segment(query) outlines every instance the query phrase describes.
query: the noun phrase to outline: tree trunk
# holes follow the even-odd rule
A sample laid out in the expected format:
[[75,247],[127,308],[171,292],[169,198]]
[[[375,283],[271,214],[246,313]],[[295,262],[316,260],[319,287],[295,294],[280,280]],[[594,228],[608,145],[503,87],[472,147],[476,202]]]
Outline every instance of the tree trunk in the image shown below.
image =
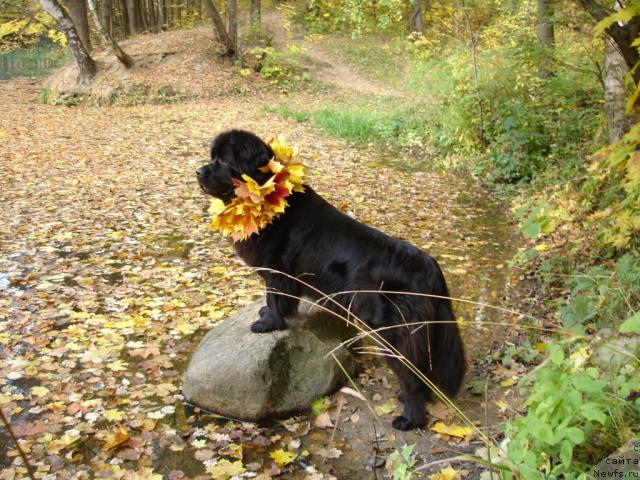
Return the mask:
[[126,6],[128,22],[129,31],[130,35],[134,35],[138,30],[138,26],[136,20],[136,5],[135,0],[126,0]]
[[78,35],[88,53],[91,52],[90,32],[86,5],[85,0],[66,0],[65,5]]
[[554,75],[552,67],[552,58],[555,44],[554,27],[554,7],[553,2],[556,0],[537,0],[536,29],[537,37],[541,52],[539,68],[539,77],[544,79]]
[[155,16],[156,10],[154,5],[153,0],[145,0],[145,9],[147,17],[147,26],[150,31],[156,31],[157,20]]
[[214,32],[225,46],[226,48],[226,55],[231,56],[235,56],[236,52],[236,46],[227,32],[222,19],[217,9],[211,0],[204,0],[205,5],[213,23]]
[[412,13],[410,17],[409,28],[411,32],[416,32],[423,33],[424,29],[423,12],[421,0],[413,0],[413,9]]
[[120,9],[122,17],[122,26],[125,38],[131,35],[131,32],[129,28],[129,22],[127,4],[127,0],[120,0]]
[[261,22],[261,0],[251,0],[250,7],[250,18],[251,24],[256,26],[260,26]]
[[146,20],[146,15],[145,8],[146,4],[144,0],[138,0],[136,3],[137,22],[139,27],[142,31],[148,31],[148,28]]
[[626,115],[625,111],[628,92],[625,86],[625,77],[629,70],[622,56],[618,50],[615,44],[610,38],[606,38],[604,66],[605,70],[605,79],[604,83],[605,91],[605,108],[607,116],[609,139],[612,143],[622,138],[625,133],[627,133],[634,124],[634,115]]
[[94,0],[87,0],[89,9],[91,13],[96,28],[106,43],[110,46],[118,60],[127,68],[131,68],[134,63],[133,59],[125,52],[120,47],[102,25],[96,10]]
[[164,8],[164,0],[158,0],[157,15],[157,31],[162,31],[163,28],[165,23]]
[[96,71],[96,66],[94,61],[85,47],[80,38],[70,17],[58,2],[57,0],[40,0],[41,5],[46,12],[53,17],[58,24],[65,35],[72,54],[79,68],[79,73],[78,82],[82,84],[89,84],[95,75]]
[[233,45],[237,47],[238,43],[238,33],[237,0],[228,0],[228,33]]
[[[100,22],[106,32],[111,36],[113,36],[113,11],[112,0],[103,0],[100,2],[99,15]],[[90,12],[92,7],[88,4]]]

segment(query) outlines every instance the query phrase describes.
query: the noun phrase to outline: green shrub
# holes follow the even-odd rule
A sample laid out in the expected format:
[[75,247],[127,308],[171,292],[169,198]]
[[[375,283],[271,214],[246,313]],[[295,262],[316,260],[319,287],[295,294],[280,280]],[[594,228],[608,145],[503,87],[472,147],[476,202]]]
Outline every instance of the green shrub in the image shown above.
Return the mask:
[[589,352],[587,343],[577,342],[573,346],[550,344],[548,357],[544,364],[535,370],[529,379],[533,383],[526,403],[527,411],[525,416],[509,423],[506,428],[508,460],[520,471],[520,478],[533,479],[574,479],[583,478],[586,471],[637,435],[640,418],[640,400],[636,397],[640,389],[640,365],[636,358],[620,369],[614,372],[605,371],[587,362]]
[[302,66],[295,58],[303,54],[301,50],[294,46],[289,46],[286,51],[281,51],[273,47],[268,46],[266,47],[256,47],[251,50],[251,54],[255,57],[255,69],[260,72],[260,75],[271,83],[277,85],[286,90],[303,85],[308,82],[310,78]]

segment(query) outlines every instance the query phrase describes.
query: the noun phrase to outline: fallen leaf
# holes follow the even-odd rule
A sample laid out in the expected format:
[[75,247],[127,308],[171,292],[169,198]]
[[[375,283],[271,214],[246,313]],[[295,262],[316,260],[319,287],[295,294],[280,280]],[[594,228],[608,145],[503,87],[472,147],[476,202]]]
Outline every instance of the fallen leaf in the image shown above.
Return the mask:
[[104,445],[102,446],[102,450],[109,450],[125,442],[130,438],[130,434],[122,424],[117,424],[114,428],[110,430],[104,438]]
[[328,412],[325,412],[321,414],[314,420],[314,426],[320,428],[329,428],[334,426],[334,425]]
[[464,427],[457,425],[447,425],[442,422],[438,422],[432,426],[431,430],[432,430],[438,433],[454,437],[464,438],[473,433],[474,429],[470,427]]
[[435,474],[429,475],[429,480],[459,480],[460,478],[459,472],[455,470],[451,467],[446,467]]
[[295,452],[284,451],[283,449],[279,449],[270,453],[270,458],[272,458],[276,463],[279,467],[285,466],[293,462],[296,456]]
[[241,461],[231,462],[225,459],[221,459],[214,465],[207,468],[206,470],[210,475],[213,480],[227,480],[233,477],[238,476],[244,473],[245,469]]

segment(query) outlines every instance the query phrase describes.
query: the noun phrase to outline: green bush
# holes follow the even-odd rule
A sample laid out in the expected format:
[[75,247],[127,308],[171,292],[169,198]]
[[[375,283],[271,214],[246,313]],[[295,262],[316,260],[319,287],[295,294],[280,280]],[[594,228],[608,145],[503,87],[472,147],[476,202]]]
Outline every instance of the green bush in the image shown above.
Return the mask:
[[526,402],[527,412],[525,416],[509,423],[506,428],[508,460],[520,471],[520,478],[533,479],[583,479],[586,471],[633,438],[639,433],[640,401],[637,396],[640,391],[640,365],[636,358],[620,369],[610,372],[588,363],[588,345],[579,341],[574,346],[551,344],[546,362],[534,371],[529,380],[534,382]]
[[265,47],[256,47],[251,50],[251,54],[255,57],[255,69],[260,72],[260,75],[271,83],[280,87],[285,90],[301,86],[308,82],[310,78],[296,58],[302,54],[301,50],[294,46],[289,46],[286,50],[282,51],[270,46]]

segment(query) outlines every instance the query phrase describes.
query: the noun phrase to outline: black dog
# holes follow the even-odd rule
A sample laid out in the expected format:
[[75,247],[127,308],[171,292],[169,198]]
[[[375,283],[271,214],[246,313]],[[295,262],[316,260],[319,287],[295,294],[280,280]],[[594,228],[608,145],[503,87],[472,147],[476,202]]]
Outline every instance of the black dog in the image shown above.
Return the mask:
[[[417,369],[449,396],[457,394],[465,372],[464,349],[452,309],[443,273],[434,259],[410,244],[390,237],[345,215],[305,185],[304,193],[296,192],[287,198],[289,205],[284,212],[260,232],[234,244],[236,251],[248,265],[286,273],[291,276],[261,270],[267,289],[267,306],[260,311],[260,318],[250,329],[257,334],[286,328],[285,317],[296,312],[300,295],[320,299],[319,291],[329,295],[373,329],[384,327],[378,334],[393,346]],[[232,129],[218,135],[211,146],[211,162],[197,171],[198,181],[203,191],[228,203],[234,198],[233,178],[240,179],[242,174],[247,174],[261,184],[273,174],[259,171],[274,155],[270,147],[252,133]],[[393,420],[393,426],[402,431],[425,425],[425,403],[431,392],[422,381],[396,358],[387,355],[387,360],[401,384],[404,413]],[[442,298],[414,295],[410,293],[431,294]],[[377,291],[406,293],[371,293]],[[368,293],[339,293],[364,291]],[[298,278],[313,288],[303,285]],[[329,308],[332,301],[324,303]]]

